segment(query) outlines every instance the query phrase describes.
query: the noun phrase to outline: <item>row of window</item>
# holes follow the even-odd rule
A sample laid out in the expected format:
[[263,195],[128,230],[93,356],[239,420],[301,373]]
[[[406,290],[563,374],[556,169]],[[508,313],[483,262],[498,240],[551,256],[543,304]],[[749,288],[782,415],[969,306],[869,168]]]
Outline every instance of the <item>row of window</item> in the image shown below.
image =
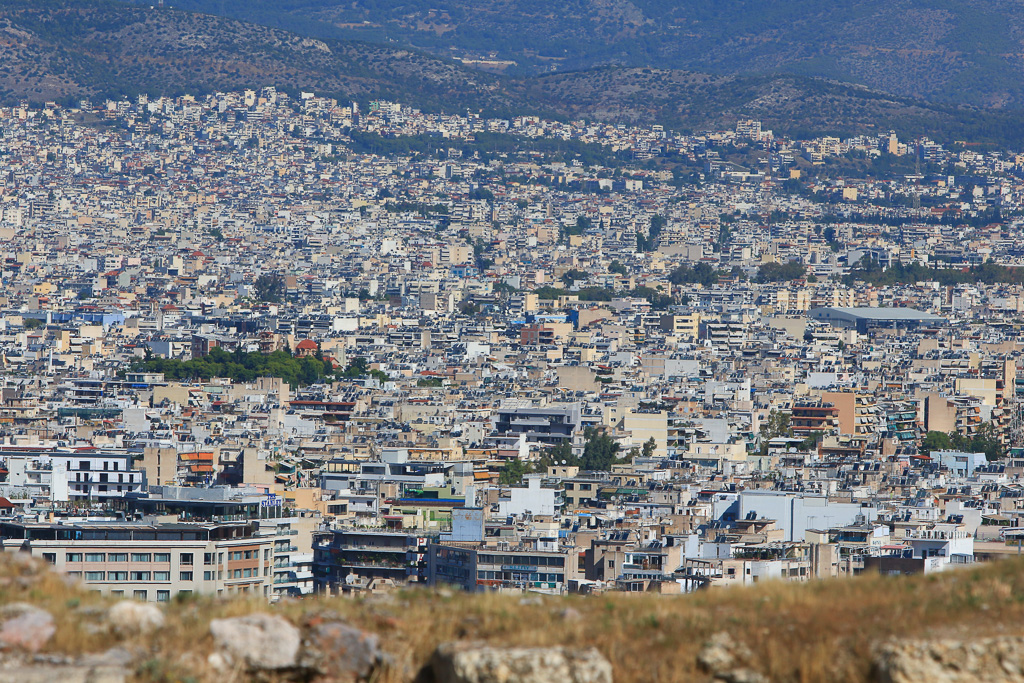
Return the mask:
[[[88,553],[68,552],[65,557],[67,563],[83,562],[83,556],[85,562],[129,562],[129,556],[131,562],[147,563],[151,562],[160,563],[171,563],[171,553]],[[193,553],[182,553],[179,557],[180,564],[189,565],[193,564]]]
[[529,573],[490,571],[477,571],[477,578],[481,580],[524,581],[537,582],[562,582],[564,575],[552,573],[539,573],[533,572]]
[[[150,581],[167,582],[171,581],[171,572],[167,571],[128,571],[87,571],[85,572],[67,572],[70,577],[79,579],[84,578],[85,581],[94,582],[108,581],[113,582],[123,581],[144,582]],[[194,576],[192,571],[184,571],[179,573],[180,581],[192,581]]]
[[[158,602],[168,602],[170,599],[170,590],[156,590],[156,598]],[[135,590],[132,597],[137,600],[144,601],[148,600],[148,590]],[[116,597],[124,597],[126,591],[122,590],[111,590],[109,595]],[[192,594],[191,590],[183,590],[178,592],[184,594]]]
[[[229,560],[232,561],[259,559],[259,550],[245,550],[243,551],[231,551],[229,554]],[[264,549],[264,560],[270,560],[270,549]]]
[[[236,569],[227,571],[227,579],[250,578],[257,578],[261,575],[259,568]],[[217,570],[216,572],[212,571],[204,571],[203,576],[205,581],[212,581],[215,573],[217,579],[220,580],[224,578],[224,570]],[[265,566],[262,571],[264,576],[270,576],[270,566]]]
[[478,555],[478,564],[495,564],[521,566],[542,566],[565,567],[565,558],[557,556],[538,556],[516,555],[495,555],[482,553]]
[[71,487],[73,491],[86,493],[90,492],[91,487],[95,486],[97,492],[113,492],[111,491],[121,492],[125,492],[125,487],[121,485],[117,485],[116,488],[112,488],[110,484],[75,484]]
[[[171,553],[114,553],[92,552],[69,552],[64,555],[67,563],[92,562],[129,562],[150,563],[171,563]],[[232,551],[228,553],[228,561],[255,560],[260,560],[260,550]],[[218,553],[203,553],[203,565],[224,564],[225,552]],[[179,553],[179,565],[192,565],[194,561],[194,553]],[[43,560],[55,565],[57,557],[57,553],[42,553]],[[271,561],[271,549],[263,549],[263,561]]]

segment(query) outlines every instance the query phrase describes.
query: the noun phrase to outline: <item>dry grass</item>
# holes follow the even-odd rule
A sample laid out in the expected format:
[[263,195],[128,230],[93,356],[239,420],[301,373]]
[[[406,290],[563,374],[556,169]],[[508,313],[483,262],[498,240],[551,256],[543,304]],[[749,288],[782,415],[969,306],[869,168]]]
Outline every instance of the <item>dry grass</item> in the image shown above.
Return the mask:
[[[617,682],[706,680],[695,661],[702,644],[712,635],[723,630],[753,653],[747,665],[777,681],[852,681],[869,679],[872,646],[891,637],[973,637],[1024,633],[1024,561],[1008,560],[978,568],[910,578],[869,577],[797,584],[771,581],[749,589],[721,589],[683,596],[623,595],[530,599],[518,595],[470,594],[446,591],[411,591],[357,600],[335,598],[286,601],[272,607],[256,601],[199,598],[167,604],[167,626],[157,634],[138,637],[122,644],[146,650],[139,681],[231,680],[208,671],[205,658],[212,650],[207,626],[209,619],[261,610],[281,613],[297,624],[329,613],[375,633],[398,664],[382,674],[380,683],[410,680],[440,642],[459,639],[483,640],[496,644],[532,646],[564,645],[597,647],[613,664]],[[7,563],[0,565],[0,602],[27,600],[52,611],[60,627],[48,650],[65,653],[100,651],[117,642],[98,625],[108,601],[78,591],[50,573],[31,579],[33,569]],[[234,680],[245,680],[239,671]]]

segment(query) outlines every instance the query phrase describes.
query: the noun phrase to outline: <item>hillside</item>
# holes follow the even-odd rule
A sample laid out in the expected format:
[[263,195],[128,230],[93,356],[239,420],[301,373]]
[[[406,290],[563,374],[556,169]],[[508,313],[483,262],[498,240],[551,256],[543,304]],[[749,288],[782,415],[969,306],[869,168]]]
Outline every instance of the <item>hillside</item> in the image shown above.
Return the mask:
[[474,109],[501,116],[514,113],[582,117],[618,123],[662,123],[683,131],[732,126],[738,118],[759,118],[776,131],[793,134],[828,133],[875,133],[894,129],[903,136],[927,134],[944,141],[969,140],[1024,146],[1019,110],[987,110],[935,104],[829,80],[799,76],[715,75],[677,69],[609,67],[534,76],[495,75],[472,70],[458,63],[407,49],[331,38],[313,38],[225,18],[170,9],[132,6],[110,0],[0,0],[0,101],[76,100],[81,97],[116,98],[144,92],[154,95],[194,94],[274,85],[295,94],[300,90],[362,101],[380,97],[399,100],[430,111]]
[[[144,682],[254,680],[253,666],[278,667],[260,680],[354,680],[337,674],[341,661],[329,657],[348,648],[348,663],[376,669],[372,680],[384,682],[470,679],[432,678],[427,665],[440,644],[459,642],[465,647],[549,647],[592,648],[609,663],[616,682],[711,680],[798,681],[937,680],[934,671],[918,670],[917,676],[895,676],[892,659],[903,653],[903,668],[930,667],[967,655],[956,681],[978,676],[969,667],[991,667],[988,680],[1024,681],[1020,647],[1024,626],[1024,567],[1016,558],[980,567],[912,577],[865,577],[801,583],[775,581],[748,588],[722,588],[681,596],[618,594],[584,597],[564,597],[458,593],[424,590],[372,595],[361,599],[318,598],[267,605],[263,600],[192,598],[155,606],[116,602],[80,591],[23,554],[0,553],[0,680],[86,680],[79,670],[104,666]],[[256,613],[269,630],[257,632],[270,642],[254,642],[249,668],[226,648],[231,623],[210,621]],[[998,635],[1006,640],[982,641]],[[922,658],[924,648],[935,652]]]
[[526,74],[609,65],[669,68],[729,75],[784,72],[857,83],[899,96],[1000,108],[1024,106],[1021,54],[1024,50],[1024,5],[1004,0],[896,0],[854,0],[844,3],[810,0],[763,1],[743,0],[600,0],[596,2],[569,0],[554,6],[540,0],[407,0],[397,3],[375,0],[344,4],[334,0],[181,0],[173,4],[184,9],[209,12],[325,37],[354,38],[423,48],[437,54],[514,60]]
[[84,95],[113,96],[148,92],[156,94],[202,93],[217,89],[233,89],[272,84],[290,90],[309,89],[352,97],[389,96],[412,99],[437,106],[479,102],[496,103],[494,78],[447,62],[405,50],[348,42],[313,40],[278,30],[207,15],[127,6],[101,0],[44,0],[37,2],[16,0],[0,2],[0,99],[26,98],[38,101]]
[[792,135],[812,136],[824,132],[843,135],[881,133],[894,129],[902,135],[926,134],[944,140],[980,140],[1015,145],[1024,143],[1020,130],[1020,112],[983,110],[931,104],[833,81],[796,76],[719,76],[678,70],[609,68],[541,76],[522,81],[524,90],[534,99],[568,115],[632,123],[657,121],[682,130],[731,128],[739,118],[758,118],[769,128]]

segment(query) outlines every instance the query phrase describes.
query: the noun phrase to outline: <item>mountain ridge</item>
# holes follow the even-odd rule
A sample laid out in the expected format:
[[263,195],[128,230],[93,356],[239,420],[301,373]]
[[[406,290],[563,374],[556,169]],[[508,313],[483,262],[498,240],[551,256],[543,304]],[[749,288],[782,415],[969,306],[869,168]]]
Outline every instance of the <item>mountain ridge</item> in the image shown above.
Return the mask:
[[833,80],[790,74],[709,74],[676,69],[613,66],[530,76],[503,76],[470,69],[451,59],[441,59],[407,48],[305,36],[207,14],[130,5],[110,0],[1,0],[0,5],[0,100],[73,100],[83,97],[130,97],[143,92],[153,95],[199,94],[272,85],[291,92],[310,90],[344,100],[393,99],[431,111],[482,111],[489,115],[537,114],[554,117],[575,117],[618,123],[662,123],[681,132],[729,127],[739,118],[759,118],[779,132],[850,134],[887,132],[890,128],[906,136],[928,134],[938,138],[1024,144],[1019,112],[934,104]]

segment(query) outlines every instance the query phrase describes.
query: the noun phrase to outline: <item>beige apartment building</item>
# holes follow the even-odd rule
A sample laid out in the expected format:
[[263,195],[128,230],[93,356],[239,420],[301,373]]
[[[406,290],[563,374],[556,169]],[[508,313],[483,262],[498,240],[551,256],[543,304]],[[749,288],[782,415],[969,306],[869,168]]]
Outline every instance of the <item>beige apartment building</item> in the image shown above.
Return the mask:
[[81,581],[87,589],[105,594],[153,602],[168,601],[177,595],[194,593],[209,595],[247,593],[270,597],[273,585],[274,537],[259,535],[259,523],[205,524],[84,523],[60,524],[5,522],[0,525],[0,540],[5,551],[27,552],[48,562],[58,571]]

